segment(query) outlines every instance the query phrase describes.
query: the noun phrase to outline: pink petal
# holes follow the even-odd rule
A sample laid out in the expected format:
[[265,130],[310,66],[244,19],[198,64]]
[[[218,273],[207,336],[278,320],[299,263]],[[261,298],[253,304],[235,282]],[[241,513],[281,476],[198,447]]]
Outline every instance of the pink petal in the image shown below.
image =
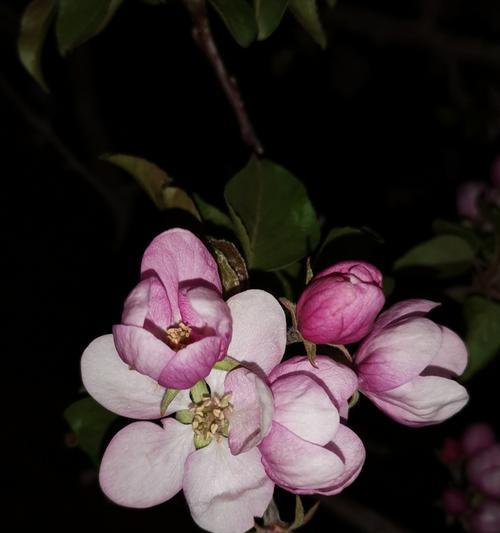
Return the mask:
[[184,348],[175,353],[174,357],[172,357],[164,367],[158,378],[159,383],[168,388],[185,389],[192,387],[198,381],[206,377],[210,372],[214,364],[224,356],[224,341],[219,337],[211,336],[213,337],[205,337],[198,341],[188,345]]
[[422,317],[429,313],[431,310],[440,305],[440,303],[422,299],[412,299],[401,301],[391,306],[390,308],[380,315],[375,324],[375,329],[379,329],[385,327],[394,322],[411,316],[418,317]]
[[440,349],[430,364],[430,366],[425,372],[432,375],[440,375],[444,374],[448,377],[457,377],[463,373],[467,365],[468,359],[468,355],[466,347],[461,338],[448,328],[440,326],[442,334],[442,340]]
[[220,293],[222,289],[217,264],[203,243],[192,233],[184,229],[174,228],[163,233],[156,237],[147,248],[142,259],[141,272],[143,277],[148,277],[153,273],[160,279],[171,300],[172,309],[177,309],[177,293],[179,284],[186,281],[198,280],[207,283]]
[[467,457],[471,457],[481,450],[487,448],[496,442],[496,438],[493,429],[489,423],[479,422],[468,426],[465,430],[461,438],[460,443],[464,453]]
[[275,412],[273,420],[303,439],[316,444],[323,445],[329,442],[335,434],[339,425],[339,414],[324,388],[312,379],[303,374],[291,374],[280,377],[272,383],[272,391],[274,396]]
[[354,481],[359,474],[363,466],[366,454],[365,449],[361,440],[353,431],[343,424],[340,424],[337,432],[332,442],[327,445],[326,447],[341,457],[345,465],[344,473],[336,480],[334,484],[317,492],[326,495],[332,495],[337,494]]
[[344,474],[345,466],[339,456],[324,447],[305,441],[278,423],[273,422],[271,431],[259,446],[262,456],[262,462],[268,475],[275,483],[288,490],[295,493],[313,493],[324,487],[329,487],[335,484],[337,479]]
[[270,294],[262,290],[252,289],[240,293],[230,298],[228,302],[233,321],[233,333],[231,342],[228,349],[228,355],[246,364],[253,369],[260,370],[267,374],[278,364],[283,357],[286,345],[286,320],[284,312],[277,300]]
[[230,401],[235,410],[230,414],[229,436],[229,446],[232,454],[236,455],[249,450],[260,443],[270,429],[274,409],[273,402],[273,396],[268,386],[252,372],[244,368],[237,368],[227,374],[225,381],[225,393],[231,393]]
[[158,278],[153,276],[141,281],[133,290],[126,299],[122,315],[122,324],[127,325],[133,325],[141,327],[147,327],[149,322],[158,330],[164,330],[171,325],[179,320],[179,314],[177,309],[174,314],[164,288]]
[[310,377],[315,381],[325,388],[331,399],[339,411],[358,388],[358,380],[356,375],[350,368],[343,364],[337,362],[326,356],[319,355],[316,359],[317,368],[313,367],[309,361],[305,356],[296,356],[291,358],[275,367],[269,376],[269,381],[272,383],[281,376],[290,375],[304,375]]
[[165,419],[163,428],[149,422],[137,422],[129,425],[116,434],[106,449],[100,467],[99,478],[102,490],[111,500],[120,505],[137,508],[145,508],[159,504],[171,498],[181,489],[185,462],[189,455],[194,449],[192,428],[188,425],[184,425],[172,419]]
[[[152,379],[129,368],[120,358],[114,346],[113,336],[109,334],[95,339],[84,351],[81,362],[81,368],[83,383],[90,395],[107,409],[122,416],[137,419],[151,419],[160,418],[160,407],[165,389]],[[185,391],[181,391],[172,402],[167,411],[167,415],[179,409],[186,408],[189,403],[189,396]]]
[[482,493],[488,496],[496,499],[500,499],[500,443],[495,443],[489,447],[478,452],[468,461],[466,468],[467,479]]
[[113,335],[116,348],[118,353],[124,362],[132,368],[157,380],[160,376],[162,371],[169,361],[175,358],[176,353],[163,342],[157,338],[150,332],[140,327],[123,325],[115,325],[113,328]]
[[454,415],[465,406],[469,398],[466,389],[455,381],[445,378],[434,376],[418,376],[411,381],[392,390],[383,392],[366,394],[379,408],[392,418],[405,425],[417,427],[439,423]]
[[274,485],[267,476],[262,465],[260,453],[257,448],[238,455],[231,455],[226,439],[219,442],[213,441],[210,445],[191,454],[186,462],[183,489],[194,520],[201,528],[218,533],[244,533],[254,526],[254,517],[262,517],[272,497]]
[[220,396],[224,395],[224,383],[227,375],[226,371],[216,369],[212,369],[209,375],[204,379],[210,388],[211,394],[216,393]]
[[371,334],[362,344],[355,357],[355,361],[358,371],[360,389],[367,392],[376,392],[389,390],[404,384],[420,374],[431,362],[440,350],[442,334],[439,326],[426,318],[412,317],[393,324],[391,326]]

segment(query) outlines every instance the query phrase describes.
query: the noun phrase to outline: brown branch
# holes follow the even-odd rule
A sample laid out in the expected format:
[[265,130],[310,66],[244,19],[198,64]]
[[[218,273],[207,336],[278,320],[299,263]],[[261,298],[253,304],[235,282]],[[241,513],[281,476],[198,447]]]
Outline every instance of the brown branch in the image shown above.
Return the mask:
[[328,24],[335,28],[367,37],[379,44],[394,44],[425,48],[432,52],[463,61],[481,63],[493,67],[500,67],[500,46],[477,39],[457,35],[442,31],[433,24],[432,13],[416,19],[407,19],[388,16],[368,9],[351,7],[343,3],[332,10],[328,18]]
[[204,52],[212,66],[222,88],[233,110],[239,125],[242,139],[253,151],[259,155],[263,153],[263,148],[255,132],[245,108],[245,106],[235,79],[228,73],[217,48],[214,41],[209,22],[207,13],[205,0],[183,0],[190,13],[193,23],[193,38],[202,51]]

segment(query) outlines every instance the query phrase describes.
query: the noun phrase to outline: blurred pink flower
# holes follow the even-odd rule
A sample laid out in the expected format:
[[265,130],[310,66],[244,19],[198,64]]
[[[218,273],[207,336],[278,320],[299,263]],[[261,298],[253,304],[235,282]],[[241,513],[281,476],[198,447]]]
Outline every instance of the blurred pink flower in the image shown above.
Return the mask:
[[495,443],[486,448],[482,449],[474,454],[469,460],[466,466],[466,474],[469,481],[472,485],[484,495],[495,499],[500,500],[500,443]]
[[396,304],[380,315],[376,322],[372,331],[363,342],[355,356],[355,363],[359,378],[360,390],[390,417],[403,424],[410,426],[422,426],[439,423],[457,413],[468,402],[468,394],[465,388],[452,379],[463,372],[467,364],[467,352],[464,343],[454,332],[427,319],[424,315],[439,304],[425,300],[407,300]]
[[439,452],[440,457],[443,462],[450,465],[457,463],[461,460],[463,456],[463,452],[461,444],[458,440],[451,438],[446,438],[440,451]]
[[303,292],[297,304],[297,317],[299,331],[305,339],[318,344],[345,344],[357,342],[369,332],[377,315],[383,307],[385,300],[382,288],[382,273],[371,264],[359,261],[344,261],[334,265],[316,275]]
[[460,185],[457,192],[457,209],[458,213],[461,217],[469,219],[473,221],[477,221],[481,218],[479,208],[479,202],[481,195],[485,194],[487,187],[483,182],[470,181]]
[[491,426],[486,423],[480,422],[469,425],[465,430],[461,438],[461,446],[465,455],[470,457],[481,450],[490,446],[496,441],[495,435]]
[[466,496],[462,490],[453,487],[451,487],[446,489],[443,493],[441,497],[441,503],[445,511],[449,515],[454,516],[458,516],[464,514],[468,509],[468,502]]
[[500,503],[486,499],[481,502],[477,510],[473,514],[469,522],[471,533],[498,533],[500,530]]

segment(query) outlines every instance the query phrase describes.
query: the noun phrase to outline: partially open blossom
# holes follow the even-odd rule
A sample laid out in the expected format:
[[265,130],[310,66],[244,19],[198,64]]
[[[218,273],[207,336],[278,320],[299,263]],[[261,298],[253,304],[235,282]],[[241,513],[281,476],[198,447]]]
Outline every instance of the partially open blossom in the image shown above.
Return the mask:
[[489,424],[482,422],[469,425],[465,430],[461,438],[461,446],[465,455],[469,457],[473,456],[478,452],[494,444],[496,440],[492,427]]
[[457,488],[451,487],[446,489],[443,493],[441,497],[441,503],[445,511],[448,515],[455,516],[459,516],[465,513],[468,509],[468,503],[467,498],[464,492]]
[[359,437],[340,421],[341,414],[347,412],[347,401],[357,388],[357,378],[352,370],[324,356],[317,356],[315,369],[305,357],[295,357],[275,367],[269,376],[270,387],[274,397],[274,414],[271,429],[258,448],[262,454],[262,461],[269,477],[277,484],[289,491],[298,494],[317,493],[327,495],[336,494],[353,482],[361,470],[365,457],[365,450]]
[[457,211],[460,216],[476,222],[480,217],[479,205],[481,196],[484,194],[487,188],[485,183],[474,181],[469,181],[460,185],[457,192]]
[[476,489],[486,496],[500,501],[500,443],[495,443],[488,447],[479,451],[470,458],[466,466],[466,474],[469,481]]
[[452,416],[465,406],[468,400],[468,394],[464,387],[452,379],[463,372],[467,364],[467,352],[463,341],[452,331],[429,320],[425,315],[438,304],[425,300],[407,300],[396,304],[380,315],[376,322],[372,331],[363,342],[355,356],[355,363],[359,378],[360,390],[390,417],[403,424],[411,426],[421,426],[438,423]]
[[480,503],[478,509],[472,514],[469,524],[471,533],[498,533],[500,530],[500,503],[489,499],[485,499]]
[[297,317],[299,331],[305,339],[318,344],[346,344],[356,342],[363,338],[370,330],[377,315],[383,307],[385,299],[382,290],[382,273],[371,264],[359,261],[344,261],[334,265],[316,275],[303,292],[297,304]]

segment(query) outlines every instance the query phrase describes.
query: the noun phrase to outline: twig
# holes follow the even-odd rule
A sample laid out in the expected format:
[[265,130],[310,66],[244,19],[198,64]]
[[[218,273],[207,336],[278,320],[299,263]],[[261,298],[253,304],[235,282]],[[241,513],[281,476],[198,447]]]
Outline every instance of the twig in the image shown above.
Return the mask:
[[249,146],[259,155],[263,153],[263,148],[255,132],[245,108],[245,106],[235,79],[228,73],[217,48],[214,41],[207,14],[205,0],[183,0],[190,13],[193,23],[193,38],[197,44],[207,57],[213,68],[223,90],[234,112],[239,125],[242,139]]
[[382,515],[358,502],[346,498],[342,496],[336,496],[321,498],[322,507],[330,511],[343,521],[351,525],[360,532],[367,533],[412,533],[412,532],[394,523]]
[[344,3],[332,10],[329,19],[329,24],[333,27],[367,37],[380,44],[396,44],[426,48],[433,52],[454,58],[458,60],[484,64],[493,67],[500,67],[500,46],[477,39],[456,35],[439,30],[433,23],[432,14],[414,19],[406,19],[384,15],[369,9],[351,7]]

